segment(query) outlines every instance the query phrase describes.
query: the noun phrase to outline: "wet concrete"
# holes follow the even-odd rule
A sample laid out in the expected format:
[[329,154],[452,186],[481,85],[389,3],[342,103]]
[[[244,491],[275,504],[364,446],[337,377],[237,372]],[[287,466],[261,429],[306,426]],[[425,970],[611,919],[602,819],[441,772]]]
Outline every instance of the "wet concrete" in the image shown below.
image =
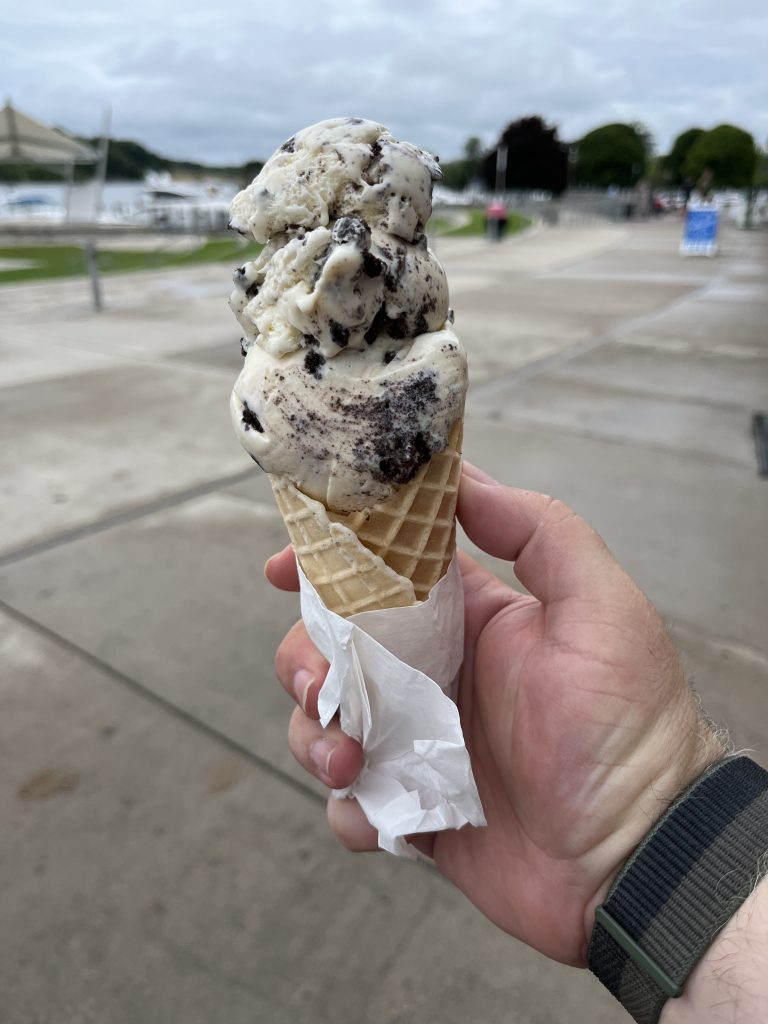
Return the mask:
[[[266,479],[254,470],[230,431],[226,399],[239,363],[237,325],[227,307],[228,269],[220,266],[107,279],[105,315],[91,314],[84,283],[4,287],[0,296],[1,411],[0,644],[3,653],[0,792],[2,928],[0,970],[4,1024],[53,1019],[111,1024],[225,1020],[400,1024],[410,1021],[618,1024],[627,1017],[586,974],[555,965],[498,932],[428,867],[339,851],[326,832],[320,790],[293,762],[283,741],[291,704],[272,677],[273,650],[297,613],[295,598],[273,593],[262,578],[262,561],[285,540]],[[768,403],[767,235],[727,231],[717,260],[682,260],[676,253],[679,224],[670,221],[619,229],[538,230],[496,247],[475,239],[438,242],[472,369],[466,454],[502,480],[560,495],[594,524],[665,615],[690,675],[710,711],[765,763],[768,746],[768,636],[766,632],[768,483],[758,478],[749,436],[749,415]]]

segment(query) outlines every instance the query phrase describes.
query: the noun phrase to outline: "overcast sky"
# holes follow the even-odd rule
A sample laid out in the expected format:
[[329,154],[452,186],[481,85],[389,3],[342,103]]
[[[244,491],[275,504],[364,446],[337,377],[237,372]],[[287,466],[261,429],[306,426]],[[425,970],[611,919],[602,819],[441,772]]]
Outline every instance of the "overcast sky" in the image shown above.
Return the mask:
[[607,121],[640,120],[648,125],[662,153],[681,129],[730,121],[749,129],[764,146],[768,137],[768,2],[764,0],[596,0],[270,0],[204,5],[195,0],[41,0],[12,4],[6,0],[0,35],[0,99],[10,96],[22,111],[78,134],[97,135],[104,105],[111,104],[113,136],[137,140],[166,155],[215,163],[267,157],[294,130],[326,117],[352,114],[381,121],[397,135],[433,150],[445,161],[460,155],[466,138],[474,133],[490,145],[506,123],[522,115],[539,113],[558,126],[567,141]]

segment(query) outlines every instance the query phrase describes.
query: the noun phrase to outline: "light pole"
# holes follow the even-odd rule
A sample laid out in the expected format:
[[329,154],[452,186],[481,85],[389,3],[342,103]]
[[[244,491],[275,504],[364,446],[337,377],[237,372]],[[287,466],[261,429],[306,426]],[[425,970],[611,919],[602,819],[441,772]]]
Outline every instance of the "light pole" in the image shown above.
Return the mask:
[[506,176],[508,156],[508,147],[506,142],[501,141],[498,146],[496,153],[496,177],[495,190],[498,195],[506,191]]

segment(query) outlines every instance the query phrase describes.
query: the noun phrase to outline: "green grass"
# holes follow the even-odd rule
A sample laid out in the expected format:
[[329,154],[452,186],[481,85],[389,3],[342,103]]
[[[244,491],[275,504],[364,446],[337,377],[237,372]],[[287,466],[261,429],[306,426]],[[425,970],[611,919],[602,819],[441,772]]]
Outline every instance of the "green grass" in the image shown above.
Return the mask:
[[[262,248],[255,244],[242,247],[235,239],[208,240],[198,248],[185,252],[165,250],[141,251],[97,249],[98,266],[103,273],[115,273],[171,267],[181,267],[210,262],[238,263],[253,258]],[[45,246],[12,246],[0,247],[0,260],[21,260],[33,262],[33,266],[15,269],[0,270],[0,284],[85,275],[88,271],[83,247],[45,244]]]
[[[471,210],[469,211],[461,211],[462,216],[465,212],[469,218],[467,222],[459,227],[455,226],[453,221],[447,218],[435,217],[429,222],[429,232],[438,237],[458,237],[481,236],[485,235],[485,214],[483,210]],[[509,212],[506,235],[513,234],[522,230],[531,223],[530,219],[514,212]]]
[[[158,249],[151,251],[111,250],[105,244],[104,248],[97,247],[98,266],[104,274],[187,266],[210,262],[239,263],[253,258],[262,248],[254,243],[242,248],[235,239],[208,240],[198,248],[185,252]],[[0,284],[87,275],[88,271],[83,248],[76,246],[54,245],[12,246],[0,247],[0,261],[7,260],[29,261],[33,265],[23,268],[0,270]],[[458,237],[481,236],[485,234],[485,218],[483,210],[470,210],[468,222],[456,228],[454,219],[438,216],[429,222],[430,233],[436,237]],[[530,220],[522,215],[511,212],[508,218],[507,235],[517,232],[530,225]]]

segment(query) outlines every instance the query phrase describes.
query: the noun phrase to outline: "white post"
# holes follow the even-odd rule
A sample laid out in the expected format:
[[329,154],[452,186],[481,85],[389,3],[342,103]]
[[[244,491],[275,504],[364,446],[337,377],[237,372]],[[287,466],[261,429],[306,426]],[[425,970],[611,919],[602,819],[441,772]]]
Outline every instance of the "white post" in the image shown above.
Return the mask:
[[75,163],[73,158],[67,165],[65,201],[65,221],[69,222],[71,215],[72,193],[74,181],[74,175]]
[[111,107],[106,107],[103,113],[101,138],[99,143],[98,156],[95,173],[94,218],[97,221],[102,208],[103,191],[106,175],[109,141],[111,126]]
[[85,258],[91,282],[93,305],[94,310],[98,312],[103,311],[103,303],[100,278],[96,248],[93,240],[89,240],[85,243],[84,250]]
[[101,284],[96,245],[94,240],[97,222],[102,208],[104,182],[105,182],[111,119],[111,108],[107,107],[104,111],[102,121],[102,128],[94,179],[93,211],[94,227],[94,236],[86,241],[84,249],[86,263],[91,281],[94,310],[98,312],[103,309],[103,302]]

